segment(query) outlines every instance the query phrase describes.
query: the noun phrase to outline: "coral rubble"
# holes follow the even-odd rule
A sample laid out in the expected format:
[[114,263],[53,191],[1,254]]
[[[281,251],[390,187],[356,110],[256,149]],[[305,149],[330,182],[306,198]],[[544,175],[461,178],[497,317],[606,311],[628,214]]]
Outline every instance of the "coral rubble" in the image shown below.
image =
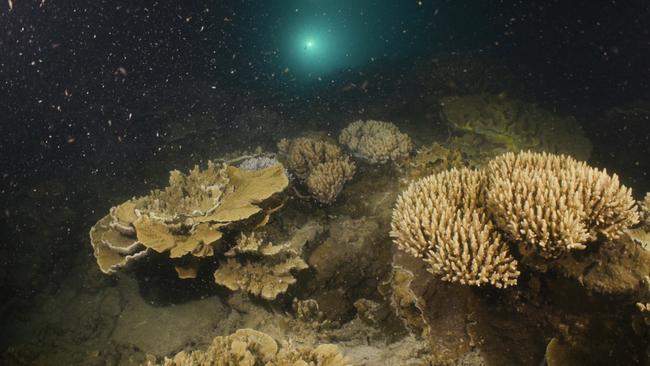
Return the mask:
[[413,148],[413,143],[408,135],[399,131],[398,127],[391,123],[387,122],[372,120],[363,121],[359,120],[350,124],[342,130],[339,136],[339,142],[349,148],[354,154],[372,163],[384,163],[388,161],[400,162],[408,158]]

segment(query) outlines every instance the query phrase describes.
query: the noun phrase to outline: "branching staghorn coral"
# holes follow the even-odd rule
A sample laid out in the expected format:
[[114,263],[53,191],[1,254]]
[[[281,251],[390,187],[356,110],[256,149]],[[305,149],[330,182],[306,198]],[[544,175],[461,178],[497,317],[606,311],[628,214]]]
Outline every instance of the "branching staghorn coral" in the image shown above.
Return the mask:
[[526,243],[545,257],[553,257],[571,249],[584,249],[587,243],[596,240],[599,234],[609,239],[616,239],[629,227],[637,223],[639,219],[639,214],[630,189],[620,184],[616,175],[610,175],[567,156],[542,153],[523,152],[518,154],[510,153],[499,156],[487,165],[488,176],[487,205],[498,227],[517,241]]
[[537,255],[546,259],[555,258],[571,250],[584,249],[588,243],[602,237],[609,239],[616,239],[628,228],[638,222],[639,214],[630,190],[619,183],[617,178],[566,156],[541,153],[507,153],[493,160],[482,170],[454,169],[418,180],[401,194],[394,209],[391,235],[398,248],[429,263],[431,272],[441,276],[443,280],[475,285],[490,283],[498,287],[504,287],[515,284],[518,275],[517,264],[504,240],[524,246],[523,255]]
[[399,196],[393,215],[391,235],[398,247],[416,257],[421,258],[430,265],[429,269],[433,274],[440,275],[443,280],[478,286],[489,283],[497,287],[507,287],[515,284],[519,273],[516,260],[509,254],[508,249],[486,214],[483,206],[483,195],[482,186],[485,181],[485,173],[463,168],[447,171],[424,178],[413,183]]
[[306,185],[309,192],[319,201],[325,203],[332,203],[338,195],[346,182],[352,179],[356,170],[356,166],[346,154],[336,145],[328,141],[311,137],[302,137],[291,140],[283,139],[278,143],[279,153],[291,171],[297,175]]
[[281,348],[270,335],[251,329],[239,329],[234,334],[214,338],[212,344],[205,350],[198,350],[189,352],[183,351],[170,358],[165,358],[160,366],[255,366],[259,365],[272,366],[344,366],[349,365],[348,361],[340,354],[336,346],[329,344],[323,344],[316,347],[296,347],[289,342],[284,342]]
[[388,161],[402,161],[408,158],[413,148],[413,144],[409,136],[400,132],[398,128],[393,123],[372,120],[364,121],[359,120],[350,124],[342,130],[339,139],[340,143],[347,146],[355,155],[367,160],[372,163],[384,163]]
[[341,191],[345,183],[353,178],[356,168],[355,163],[348,159],[340,159],[324,163],[316,166],[308,177],[306,183],[309,190],[320,202],[326,203],[330,203],[334,201]]
[[336,145],[326,140],[312,137],[300,137],[293,139],[283,139],[278,142],[278,148],[279,154],[283,159],[289,170],[303,180],[307,179],[312,170],[320,164],[334,161],[346,158],[345,153]]

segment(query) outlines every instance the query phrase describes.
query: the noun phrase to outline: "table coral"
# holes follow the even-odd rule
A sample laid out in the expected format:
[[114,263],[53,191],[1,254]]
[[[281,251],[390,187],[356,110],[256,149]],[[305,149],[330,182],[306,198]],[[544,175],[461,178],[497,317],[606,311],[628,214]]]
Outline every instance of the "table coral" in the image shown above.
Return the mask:
[[201,170],[197,165],[186,175],[178,171],[171,171],[169,185],[163,190],[154,190],[149,195],[130,200],[112,209],[110,214],[95,225],[91,230],[91,242],[95,250],[95,255],[101,270],[109,274],[115,268],[122,266],[131,258],[125,255],[133,253],[123,248],[140,246],[161,253],[168,253],[170,258],[179,258],[189,254],[194,257],[205,257],[214,255],[214,246],[222,237],[224,230],[248,220],[258,221],[257,214],[266,210],[263,206],[268,199],[284,190],[288,184],[288,178],[281,163],[262,169],[249,171],[230,166],[208,162],[207,169]]
[[408,135],[399,131],[398,127],[392,123],[380,121],[372,120],[363,121],[359,120],[350,124],[342,130],[339,136],[339,142],[349,148],[355,155],[367,160],[372,163],[384,163],[388,161],[402,161],[409,157],[409,155],[413,148],[413,143]]
[[297,281],[292,273],[308,268],[307,263],[302,258],[303,249],[307,242],[312,241],[323,228],[319,225],[311,223],[293,232],[290,238],[281,244],[275,245],[268,241],[262,239],[260,234],[254,232],[249,234],[241,233],[235,244],[225,253],[226,259],[219,262],[219,266],[213,275],[216,283],[226,287],[233,291],[243,291],[267,300],[274,300],[281,294],[286,292],[290,286]]

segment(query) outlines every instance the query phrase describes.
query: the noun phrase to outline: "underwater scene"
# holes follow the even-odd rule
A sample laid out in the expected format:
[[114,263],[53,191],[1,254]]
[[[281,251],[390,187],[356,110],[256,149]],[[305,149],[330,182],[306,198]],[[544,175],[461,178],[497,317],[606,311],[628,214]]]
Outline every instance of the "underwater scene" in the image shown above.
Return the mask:
[[266,1],[45,1],[0,0],[0,312],[0,365],[341,366],[650,365],[650,3],[645,1],[288,0]]

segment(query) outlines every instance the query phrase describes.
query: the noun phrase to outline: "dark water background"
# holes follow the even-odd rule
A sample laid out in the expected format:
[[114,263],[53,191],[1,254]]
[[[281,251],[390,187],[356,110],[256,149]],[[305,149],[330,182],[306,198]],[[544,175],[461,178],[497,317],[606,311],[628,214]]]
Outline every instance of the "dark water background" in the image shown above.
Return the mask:
[[[650,127],[647,113],[613,119],[604,112],[633,102],[650,100],[650,5],[645,1],[335,1],[320,6],[318,1],[176,1],[1,1],[0,5],[0,207],[0,292],[6,300],[1,307],[4,320],[33,306],[36,298],[55,291],[77,261],[92,260],[87,229],[114,204],[163,184],[171,167],[183,169],[228,150],[274,147],[276,137],[307,129],[336,130],[354,119],[372,117],[400,122],[417,120],[414,115],[423,110],[423,93],[408,76],[414,65],[444,55],[495,59],[508,68],[525,87],[525,97],[555,111],[575,115],[594,145],[591,163],[619,173],[638,195],[650,190]],[[297,66],[287,43],[295,24],[313,22],[326,23],[341,35],[334,43],[336,53],[327,55],[333,66],[310,71],[308,65]],[[368,79],[370,87],[365,93],[342,93],[346,85],[360,85]],[[170,129],[184,130],[179,138],[170,139]],[[211,126],[192,131],[192,126]]]

